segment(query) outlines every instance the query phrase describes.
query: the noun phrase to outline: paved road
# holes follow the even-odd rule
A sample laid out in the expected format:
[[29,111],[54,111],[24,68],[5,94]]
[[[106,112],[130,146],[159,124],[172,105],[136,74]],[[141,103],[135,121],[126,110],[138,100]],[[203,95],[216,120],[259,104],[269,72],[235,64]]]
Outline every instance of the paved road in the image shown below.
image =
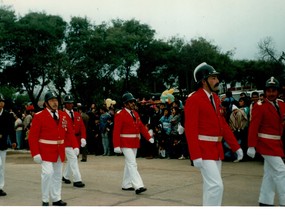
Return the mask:
[[[189,160],[146,159],[141,157],[137,159],[139,171],[148,190],[144,193],[137,195],[132,191],[121,191],[121,183],[123,170],[124,160],[123,156],[99,156],[89,155],[86,163],[79,162],[81,172],[86,188],[75,188],[71,185],[63,184],[62,191],[62,199],[67,202],[69,206],[201,206],[202,202],[202,182],[200,172],[195,168],[191,166]],[[4,197],[0,197],[0,206],[37,206],[41,205],[40,175],[41,167],[33,162],[29,152],[13,151],[8,151],[6,165],[6,183],[4,189],[8,195]],[[259,192],[263,171],[263,163],[258,161],[236,163],[228,162],[223,162],[222,175],[224,183],[224,191],[223,206],[257,206]]]

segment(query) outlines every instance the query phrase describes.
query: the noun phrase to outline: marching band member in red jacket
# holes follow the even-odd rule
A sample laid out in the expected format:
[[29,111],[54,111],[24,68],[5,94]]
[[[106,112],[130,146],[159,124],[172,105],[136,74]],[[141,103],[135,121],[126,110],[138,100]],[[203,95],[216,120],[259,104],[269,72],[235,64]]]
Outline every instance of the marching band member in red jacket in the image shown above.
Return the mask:
[[80,151],[79,150],[80,146],[83,147],[86,145],[86,131],[84,123],[82,119],[81,114],[73,110],[73,106],[74,102],[73,96],[67,94],[64,98],[63,102],[65,107],[65,111],[68,117],[67,116],[68,123],[72,125],[77,141],[77,148],[73,149],[72,140],[69,139],[69,136],[66,136],[65,140],[64,140],[66,148],[65,147],[65,152],[67,160],[66,166],[63,173],[63,177],[62,179],[66,184],[70,184],[71,183],[70,179],[73,178],[73,186],[76,187],[81,188],[85,186],[85,185],[82,181],[78,163],[78,156]]
[[140,134],[142,134],[146,140],[149,140],[149,142],[154,143],[154,139],[150,135],[140,119],[139,114],[135,110],[135,99],[131,93],[127,92],[122,97],[124,108],[120,111],[116,113],[114,120],[113,140],[114,150],[115,153],[123,153],[125,157],[125,163],[123,180],[122,185],[122,190],[128,191],[129,190],[135,190],[135,194],[139,194],[147,190],[144,186],[142,179],[137,169],[136,156],[137,150],[140,146]]
[[[235,137],[222,114],[219,97],[215,93],[218,89],[219,81],[218,77],[219,73],[215,71],[213,67],[205,63],[201,63],[194,71],[194,79],[199,89],[188,97],[185,107],[185,131],[191,160],[193,160],[194,166],[201,170],[203,181],[203,206],[220,206],[222,202],[223,192],[223,182],[221,176],[222,161],[224,158],[222,139],[224,138],[230,146],[233,152],[237,152],[237,159],[240,160],[243,158],[243,153]],[[213,102],[211,103],[211,97]]]
[[284,127],[285,103],[277,98],[278,98],[280,86],[278,80],[272,77],[266,81],[265,88],[265,98],[263,102],[259,101],[254,106],[252,110],[252,117],[249,125],[248,148],[247,154],[251,157],[254,158],[256,151],[261,154],[264,159],[264,173],[259,196],[259,206],[274,206],[275,191],[278,193],[279,201],[279,205],[285,206],[285,166],[282,157],[284,157],[283,144],[281,137],[283,133]]
[[65,159],[65,146],[64,141],[66,136],[70,136],[74,148],[78,148],[77,144],[71,124],[68,122],[66,113],[62,111],[58,110],[58,100],[55,94],[51,92],[47,92],[45,96],[45,109],[42,111],[35,114],[33,119],[28,138],[31,154],[35,162],[41,165],[42,169],[41,178],[42,200],[42,206],[49,206],[49,197],[55,206],[67,206],[66,202],[62,201],[61,197],[62,177],[62,164]]

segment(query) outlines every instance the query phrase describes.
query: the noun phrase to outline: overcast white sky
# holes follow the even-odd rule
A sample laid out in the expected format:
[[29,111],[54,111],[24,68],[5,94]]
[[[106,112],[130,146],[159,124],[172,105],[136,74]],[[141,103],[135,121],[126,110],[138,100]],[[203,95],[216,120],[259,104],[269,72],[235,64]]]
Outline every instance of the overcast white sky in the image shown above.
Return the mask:
[[147,24],[156,31],[156,38],[164,39],[168,39],[173,36],[184,38],[187,42],[198,37],[203,37],[213,44],[219,46],[223,52],[235,49],[234,59],[256,59],[258,52],[257,43],[267,37],[271,37],[278,52],[285,51],[285,0],[0,0],[0,3],[6,5],[12,5],[17,15],[23,16],[29,12],[44,12],[48,14],[61,16],[65,21],[69,21],[72,16],[86,17],[97,25],[117,18],[128,20],[133,18],[137,20],[142,24]]

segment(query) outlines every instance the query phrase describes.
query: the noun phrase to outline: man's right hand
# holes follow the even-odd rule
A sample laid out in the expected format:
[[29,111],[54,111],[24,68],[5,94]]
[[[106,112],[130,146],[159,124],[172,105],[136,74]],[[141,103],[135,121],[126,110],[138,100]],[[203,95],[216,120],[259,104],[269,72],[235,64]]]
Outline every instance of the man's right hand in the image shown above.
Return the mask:
[[198,159],[193,160],[194,167],[195,167],[199,169],[201,169],[203,166],[203,162],[202,158],[198,158]]
[[80,152],[79,148],[75,148],[73,149],[76,156],[78,156]]
[[241,148],[236,151],[237,155],[237,159],[238,161],[242,160],[244,155],[243,156],[243,152]]
[[38,154],[33,157],[35,163],[40,164],[42,163],[42,159],[40,154]]
[[254,147],[249,147],[247,151],[247,155],[252,158],[254,158],[256,153],[256,151]]
[[86,140],[87,139],[82,138],[81,139],[81,147],[85,147],[87,143]]
[[115,153],[120,153],[118,154],[122,153],[121,148],[119,147],[115,147],[114,150]]

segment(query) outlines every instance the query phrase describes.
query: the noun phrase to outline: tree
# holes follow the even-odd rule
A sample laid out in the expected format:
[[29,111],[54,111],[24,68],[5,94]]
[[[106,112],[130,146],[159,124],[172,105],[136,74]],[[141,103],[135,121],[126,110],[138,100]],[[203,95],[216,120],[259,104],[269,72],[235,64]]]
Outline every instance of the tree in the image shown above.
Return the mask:
[[66,24],[61,17],[57,16],[46,15],[45,13],[34,13],[32,12],[21,18],[16,22],[13,34],[14,36],[11,43],[8,47],[10,51],[10,55],[13,55],[13,59],[10,66],[7,66],[4,70],[3,75],[10,84],[20,90],[26,90],[32,103],[36,108],[40,97],[44,89],[52,80],[52,72],[57,62],[58,52],[59,51],[63,41]]
[[0,92],[4,98],[5,100],[5,108],[10,109],[10,108],[14,108],[14,101],[16,97],[15,95],[16,93],[16,89],[12,87],[8,86],[2,86],[4,85],[0,86]]
[[262,40],[258,43],[259,53],[260,56],[262,60],[272,60],[277,62],[279,60],[276,57],[276,51],[274,47],[273,41],[271,37],[266,37],[266,38]]
[[173,47],[167,42],[165,42],[159,39],[160,40],[153,40],[143,51],[139,53],[138,58],[140,63],[137,72],[138,78],[144,86],[148,86],[148,93],[151,92],[156,93],[158,92],[162,93],[165,89],[164,80],[167,79],[165,74],[165,70],[167,66],[168,61],[171,60],[171,55]]
[[[132,75],[132,70],[137,76],[138,69],[140,65],[139,58],[138,56],[148,47],[153,39],[155,31],[151,29],[148,25],[144,24],[140,24],[140,22],[133,19],[128,21],[116,20],[112,20],[112,26],[107,31],[107,42],[111,48],[111,53],[113,61],[117,66],[116,70],[118,71],[119,76],[124,77],[124,87],[121,91],[130,90],[131,88],[129,82]],[[133,86],[133,90],[135,90]]]
[[272,76],[273,76],[280,80],[280,78],[282,75],[282,69],[280,68],[280,64],[277,63],[272,61],[258,60],[235,60],[237,61],[233,61],[233,67],[235,72],[233,78],[234,82],[241,82],[242,86],[245,86],[244,90],[251,89],[263,89],[266,81],[267,80]]
[[88,18],[72,17],[67,29],[66,40],[65,38],[66,46],[65,50],[67,63],[66,66],[66,71],[71,83],[71,92],[75,98],[80,99],[87,100],[84,95],[92,95],[86,92],[90,89],[87,85],[88,75],[88,71],[92,68],[93,70],[93,63],[89,61],[94,61],[94,59],[89,59],[87,56],[88,52],[92,51],[90,46],[90,39],[93,32],[93,27],[87,19]]
[[12,42],[13,35],[14,31],[13,30],[15,25],[16,19],[15,12],[11,10],[11,7],[5,6],[0,6],[0,69],[2,70],[9,61],[13,56],[9,51],[9,46]]
[[276,51],[273,39],[271,37],[267,37],[263,39],[258,43],[258,45],[260,58],[265,61],[272,65],[274,65],[274,68],[277,70],[274,72],[278,73],[282,73],[279,75],[275,75],[275,77],[279,79],[281,82],[281,84],[285,86],[285,53],[283,50],[282,53],[277,53],[277,51]]

